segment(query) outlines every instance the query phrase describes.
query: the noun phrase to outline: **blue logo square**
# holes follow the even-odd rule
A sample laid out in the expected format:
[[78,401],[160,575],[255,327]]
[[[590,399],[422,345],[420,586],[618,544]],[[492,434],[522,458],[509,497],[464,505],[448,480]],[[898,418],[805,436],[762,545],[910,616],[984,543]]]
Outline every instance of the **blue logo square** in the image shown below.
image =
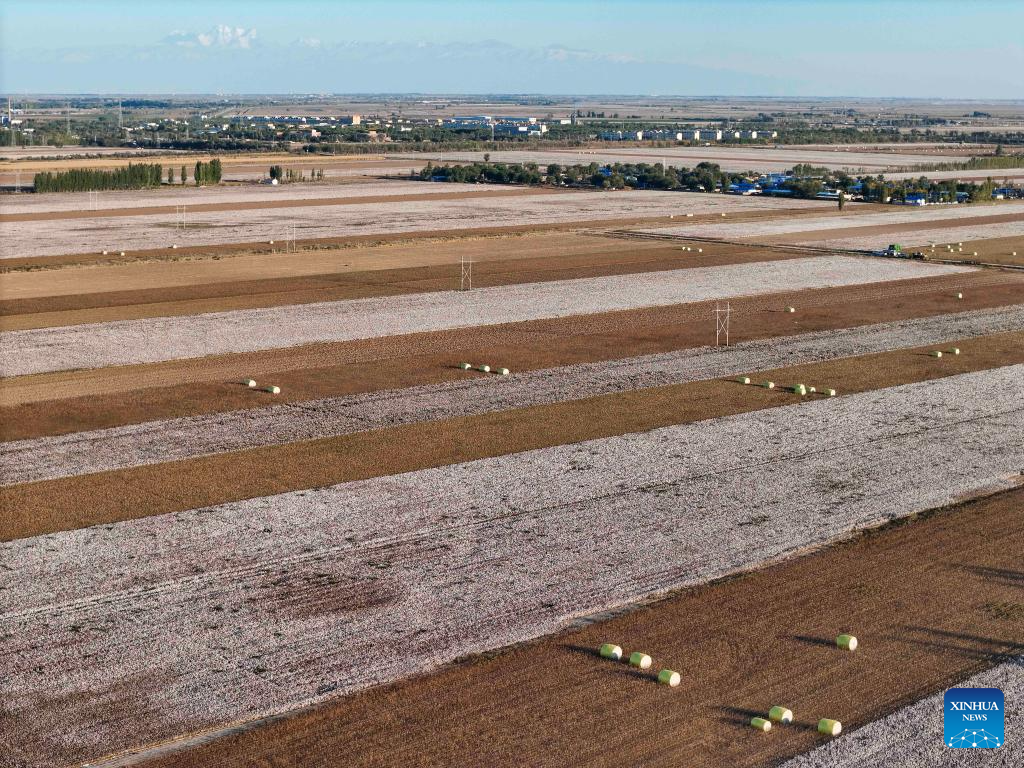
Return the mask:
[[952,748],[997,748],[1002,746],[1005,740],[1004,725],[1004,693],[998,688],[953,688],[946,691],[944,698],[944,746]]

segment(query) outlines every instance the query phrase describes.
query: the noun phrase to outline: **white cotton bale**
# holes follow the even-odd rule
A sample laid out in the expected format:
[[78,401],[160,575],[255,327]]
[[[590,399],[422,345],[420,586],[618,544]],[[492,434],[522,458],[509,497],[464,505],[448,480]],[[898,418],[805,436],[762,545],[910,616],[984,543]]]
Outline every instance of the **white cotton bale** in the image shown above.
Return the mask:
[[724,213],[721,213],[721,217],[726,217],[726,213],[722,212]]
[[634,667],[644,670],[649,669],[652,663],[652,659],[648,654],[641,652],[633,652],[629,658],[629,664]]
[[977,257],[979,255],[977,251],[975,251],[971,254],[975,257]]
[[788,313],[795,313],[795,307],[791,306],[787,306],[785,311]]
[[256,380],[249,378],[250,379],[246,379],[244,383],[245,383],[247,387],[252,388],[256,388],[257,384]]
[[177,249],[178,247],[178,245],[176,244],[172,244],[171,248],[173,249]]
[[692,217],[695,215],[692,213],[687,213],[686,216],[688,217]]
[[957,245],[958,247],[962,247],[963,245],[963,243],[962,242],[958,242]]
[[808,386],[808,392],[814,394],[812,393],[816,393],[816,389],[814,386],[810,386],[809,388]]
[[477,367],[480,372],[488,373],[491,371],[490,366],[486,364],[483,364]]
[[932,352],[931,351],[931,356],[937,358],[941,358],[943,355],[942,351],[937,350]]
[[697,251],[698,253],[702,253],[703,251],[703,249],[702,248],[698,248]]
[[750,725],[754,728],[762,732],[768,732],[771,730],[772,726],[771,722],[765,718],[757,717],[753,717],[750,722]]
[[858,646],[858,641],[855,636],[848,634],[840,634],[836,639],[836,645],[841,649],[849,651],[855,651]]
[[510,372],[508,368],[500,368],[496,370],[496,373],[503,376],[507,376],[511,373]]
[[818,732],[830,736],[837,736],[841,733],[842,727],[840,721],[824,718],[819,720],[817,728]]
[[948,352],[953,355],[960,355],[960,349],[955,347]]
[[1015,257],[1017,256],[1017,252],[1015,251],[1014,250],[1011,254],[1011,256]]
[[963,294],[962,292],[958,292],[956,295],[956,297],[958,300],[962,300],[963,298]]
[[120,251],[120,256],[123,257],[126,255],[124,251]]
[[265,391],[272,394],[280,394],[281,388],[275,385],[272,385],[265,388]]
[[805,385],[801,384],[798,384],[793,387],[793,393],[801,395],[807,395],[807,389]]
[[105,256],[108,255],[108,251],[107,250],[103,250],[101,254]]
[[751,381],[750,377],[744,376],[745,377],[740,377],[737,381],[742,384],[746,385],[750,385]]
[[677,687],[681,681],[681,677],[679,673],[669,669],[664,669],[659,672],[658,679],[659,683],[673,687]]
[[600,647],[599,652],[601,657],[617,661],[622,660],[622,648],[616,644],[606,643]]
[[268,240],[268,244],[272,245],[276,242],[274,240],[270,240],[269,242]]
[[762,385],[767,389],[774,389],[775,387],[775,383],[771,381],[767,381]]
[[793,714],[790,709],[780,706],[773,706],[769,711],[769,720],[786,724],[793,722]]
[[836,395],[836,390],[834,389],[825,389],[822,393],[829,397],[835,397]]
[[468,370],[472,368],[471,364],[467,362],[463,362],[459,364],[459,368],[463,370]]

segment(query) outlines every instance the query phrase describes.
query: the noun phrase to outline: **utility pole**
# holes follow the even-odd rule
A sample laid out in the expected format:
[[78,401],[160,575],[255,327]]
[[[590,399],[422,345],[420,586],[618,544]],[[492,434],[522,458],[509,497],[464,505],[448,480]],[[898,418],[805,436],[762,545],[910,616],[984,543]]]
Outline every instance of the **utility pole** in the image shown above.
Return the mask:
[[731,311],[731,306],[728,302],[725,309],[721,308],[719,303],[716,302],[716,308],[714,311],[716,318],[716,347],[720,346],[723,338],[725,346],[729,347],[729,331]]
[[119,134],[123,128],[123,120],[122,101],[119,97],[118,108],[118,122]]
[[11,140],[10,143],[13,148],[15,145],[15,140],[13,118],[11,99],[12,98],[8,97],[8,126],[10,131],[11,137],[10,135]]

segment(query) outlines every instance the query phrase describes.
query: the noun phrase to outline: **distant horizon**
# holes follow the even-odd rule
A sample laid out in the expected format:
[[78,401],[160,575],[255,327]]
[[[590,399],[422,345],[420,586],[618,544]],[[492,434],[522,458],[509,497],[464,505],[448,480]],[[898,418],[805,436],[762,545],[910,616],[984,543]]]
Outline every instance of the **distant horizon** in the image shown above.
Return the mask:
[[720,97],[772,98],[929,99],[982,101],[1024,99],[1024,41],[1024,3],[1007,0],[924,0],[840,2],[724,0],[719,2],[642,0],[626,4],[591,0],[498,0],[485,4],[447,0],[395,0],[386,5],[324,0],[296,0],[286,6],[225,0],[131,3],[120,0],[94,0],[88,4],[56,0],[12,0],[0,9],[0,89],[6,94],[183,94],[521,94],[586,96],[672,94],[713,94]]
[[312,99],[389,97],[432,98],[526,98],[567,99],[582,98],[591,99],[714,100],[744,102],[755,100],[766,100],[782,102],[807,101],[861,101],[975,103],[990,104],[995,103],[1024,104],[1024,97],[1005,98],[957,97],[887,96],[814,95],[782,96],[762,94],[733,95],[709,93],[675,94],[615,93],[475,92],[428,92],[406,91],[334,92],[313,93],[306,91],[284,92],[163,92],[159,91],[63,92],[0,92],[0,99],[14,98],[56,98],[79,97],[109,98],[120,97],[219,98],[229,97],[256,98],[278,98],[282,97]]

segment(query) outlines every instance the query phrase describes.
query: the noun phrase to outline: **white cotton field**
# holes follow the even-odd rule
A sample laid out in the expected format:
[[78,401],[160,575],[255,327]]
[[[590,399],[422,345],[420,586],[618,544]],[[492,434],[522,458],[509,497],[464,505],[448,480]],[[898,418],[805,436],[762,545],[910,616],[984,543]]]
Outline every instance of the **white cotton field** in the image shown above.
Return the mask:
[[842,537],[850,531],[946,504],[981,490],[1011,485],[1024,463],[1024,410],[1019,385],[1024,366],[1015,366],[662,429],[9,542],[0,545],[0,652],[7,661],[3,685],[13,744],[62,764],[246,717],[279,712],[435,667],[456,658],[555,631],[573,619],[762,564]]
[[607,312],[808,289],[847,286],[961,273],[970,269],[904,261],[830,256],[483,288],[465,292],[452,291],[244,310],[182,317],[157,318],[5,332],[0,347],[0,377],[53,371],[133,364],[349,340]]
[[[434,421],[575,400],[601,395],[717,378],[768,369],[962,340],[977,336],[1024,330],[1024,305],[999,309],[983,310],[746,342],[727,348],[708,347],[520,373],[507,377],[467,372],[464,381],[337,397],[245,410],[171,419],[57,436],[0,443],[0,484],[9,485],[132,467],[303,440],[312,440],[426,421]],[[842,382],[818,382],[822,386],[842,389]]]

